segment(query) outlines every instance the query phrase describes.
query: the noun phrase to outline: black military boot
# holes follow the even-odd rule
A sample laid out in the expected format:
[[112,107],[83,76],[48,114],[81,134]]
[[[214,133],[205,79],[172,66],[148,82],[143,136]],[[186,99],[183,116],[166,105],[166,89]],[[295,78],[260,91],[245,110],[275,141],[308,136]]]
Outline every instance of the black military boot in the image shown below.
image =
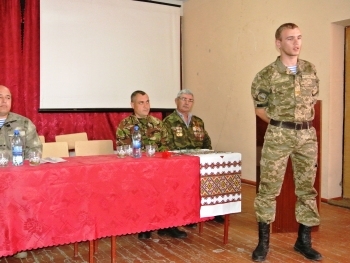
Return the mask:
[[313,260],[320,260],[322,259],[322,255],[318,252],[312,248],[311,239],[311,227],[306,226],[300,223],[299,227],[297,240],[294,246],[294,249],[300,253],[308,259]]
[[265,260],[269,249],[270,228],[270,224],[265,223],[261,222],[258,222],[259,232],[259,241],[258,245],[252,254],[252,259],[255,261],[260,262]]

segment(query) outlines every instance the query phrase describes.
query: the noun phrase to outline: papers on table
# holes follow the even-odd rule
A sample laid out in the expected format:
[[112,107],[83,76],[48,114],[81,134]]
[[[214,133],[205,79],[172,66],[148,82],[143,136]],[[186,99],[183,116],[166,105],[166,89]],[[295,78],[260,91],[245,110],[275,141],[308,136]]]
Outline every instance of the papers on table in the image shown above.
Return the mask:
[[48,163],[54,163],[65,162],[66,160],[62,158],[58,157],[45,157],[47,158],[42,158],[40,161],[41,164]]
[[218,151],[207,149],[182,149],[184,150],[179,150],[169,151],[175,154],[173,155],[183,155],[181,154],[188,155],[201,155],[222,154],[230,154],[233,152],[222,151]]
[[171,152],[179,154],[199,154],[212,153],[216,152],[214,150],[206,149],[181,149],[183,150],[179,150],[169,151]]

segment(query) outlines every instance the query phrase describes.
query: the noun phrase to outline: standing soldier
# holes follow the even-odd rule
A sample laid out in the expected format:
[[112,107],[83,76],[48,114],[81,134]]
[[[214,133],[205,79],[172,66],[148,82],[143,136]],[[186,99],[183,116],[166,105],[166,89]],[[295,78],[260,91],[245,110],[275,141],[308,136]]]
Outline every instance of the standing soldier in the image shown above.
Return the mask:
[[295,213],[296,219],[299,224],[298,236],[294,249],[310,260],[322,260],[322,255],[311,247],[311,227],[319,225],[320,220],[316,202],[317,191],[313,188],[317,167],[317,141],[316,132],[312,122],[314,118],[314,105],[317,101],[319,90],[319,82],[314,65],[298,58],[302,42],[301,32],[297,25],[289,22],[280,26],[275,33],[275,43],[280,52],[280,56],[271,64],[266,67],[256,75],[252,85],[251,91],[254,102],[256,115],[269,124],[266,131],[260,164],[261,169],[259,190],[254,203],[259,230],[259,243],[252,255],[253,261],[264,261],[267,255],[269,247],[270,225],[275,219],[276,203],[276,198],[279,194],[281,189],[288,159],[290,156],[292,161],[296,195],[297,199]]

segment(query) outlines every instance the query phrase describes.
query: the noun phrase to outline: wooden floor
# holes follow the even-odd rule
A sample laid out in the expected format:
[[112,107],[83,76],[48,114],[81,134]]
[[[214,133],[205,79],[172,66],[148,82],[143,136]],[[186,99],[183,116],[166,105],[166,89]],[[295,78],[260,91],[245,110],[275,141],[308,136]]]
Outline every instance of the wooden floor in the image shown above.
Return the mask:
[[[255,186],[242,184],[242,213],[230,215],[229,243],[223,246],[223,225],[213,222],[205,222],[204,231],[200,236],[197,229],[181,228],[188,232],[189,238],[181,240],[158,236],[154,231],[150,240],[142,241],[138,240],[136,235],[117,237],[117,262],[126,263],[146,262],[151,263],[176,262],[195,263],[228,262],[232,263],[251,262],[251,254],[257,243],[257,225],[255,219],[253,207],[253,200],[255,196]],[[349,262],[350,246],[350,209],[342,208],[323,203],[320,210],[322,222],[318,232],[313,232],[313,246],[324,256],[323,263]],[[28,251],[27,259],[16,259],[12,257],[6,257],[0,258],[0,263],[29,262],[39,262],[43,263],[50,262],[64,263],[77,262],[87,262],[88,254],[87,242],[79,244],[79,255],[78,259],[73,259],[73,245],[67,245]],[[293,246],[296,239],[296,233],[277,233],[271,234],[270,249],[266,262],[310,262],[294,251]],[[110,263],[110,238],[104,238],[99,241],[99,250],[95,257],[95,263]]]

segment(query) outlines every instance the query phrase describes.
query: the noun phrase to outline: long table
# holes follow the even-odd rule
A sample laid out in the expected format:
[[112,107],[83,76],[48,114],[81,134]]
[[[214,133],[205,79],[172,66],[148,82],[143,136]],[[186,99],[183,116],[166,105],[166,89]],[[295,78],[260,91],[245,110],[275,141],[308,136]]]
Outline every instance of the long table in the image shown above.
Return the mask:
[[101,156],[75,157],[66,158],[66,162],[54,164],[43,164],[39,166],[30,166],[27,162],[21,167],[9,166],[5,168],[0,168],[0,257],[14,254],[20,251],[96,239],[111,236],[117,236],[200,222],[206,220],[200,217],[200,158],[196,156],[175,156],[165,159],[159,154],[152,158],[143,157],[138,159],[130,158],[118,159],[115,155]]

